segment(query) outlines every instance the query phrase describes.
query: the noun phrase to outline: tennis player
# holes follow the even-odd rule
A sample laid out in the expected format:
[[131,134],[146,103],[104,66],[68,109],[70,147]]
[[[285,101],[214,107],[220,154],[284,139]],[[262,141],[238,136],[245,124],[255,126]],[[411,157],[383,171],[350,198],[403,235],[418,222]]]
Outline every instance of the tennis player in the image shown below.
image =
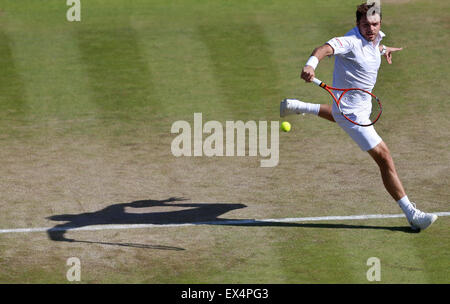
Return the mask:
[[[314,50],[302,71],[301,78],[310,83],[315,76],[315,70],[319,62],[325,57],[334,55],[335,59],[333,78],[333,87],[340,88],[359,88],[371,92],[376,82],[378,72],[381,62],[381,56],[385,57],[388,63],[392,65],[392,53],[403,50],[401,48],[387,47],[380,43],[385,35],[381,30],[382,13],[372,8],[375,4],[369,5],[365,3],[358,6],[356,13],[356,26],[343,37],[336,37]],[[388,192],[400,206],[413,230],[423,230],[428,227],[437,219],[436,215],[425,213],[416,208],[415,204],[410,202],[396,171],[390,152],[386,144],[377,133],[373,126],[365,127],[359,126],[350,122],[341,115],[335,103],[331,104],[319,104],[307,103],[294,99],[284,99],[280,105],[280,116],[283,117],[287,115],[304,113],[316,115],[338,124],[359,146],[363,151],[367,151],[379,166],[384,186]],[[361,113],[365,115],[365,104],[354,99],[346,100],[344,106],[352,113]],[[364,120],[368,117],[358,117]]]

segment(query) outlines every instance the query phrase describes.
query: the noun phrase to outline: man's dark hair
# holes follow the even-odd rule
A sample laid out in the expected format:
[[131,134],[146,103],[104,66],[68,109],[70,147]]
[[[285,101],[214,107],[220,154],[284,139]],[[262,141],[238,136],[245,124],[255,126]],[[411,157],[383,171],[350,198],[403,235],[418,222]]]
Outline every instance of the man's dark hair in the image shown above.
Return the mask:
[[376,3],[374,1],[373,3],[369,5],[366,3],[364,3],[358,6],[357,8],[356,15],[356,19],[358,23],[363,17],[367,17],[367,15],[370,9],[373,8],[375,9],[371,10],[371,15],[375,15],[375,14],[379,13],[380,17],[380,19],[382,18],[381,7],[379,7],[379,11],[378,12],[375,8]]

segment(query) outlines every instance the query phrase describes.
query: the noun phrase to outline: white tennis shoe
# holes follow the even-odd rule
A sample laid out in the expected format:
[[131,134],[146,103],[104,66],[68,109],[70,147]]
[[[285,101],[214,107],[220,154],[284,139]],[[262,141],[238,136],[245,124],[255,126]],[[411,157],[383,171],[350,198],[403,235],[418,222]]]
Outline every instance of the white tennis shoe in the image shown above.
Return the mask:
[[411,226],[412,230],[419,231],[424,230],[430,226],[435,222],[438,217],[437,215],[427,213],[423,212],[416,208],[414,204],[414,212],[412,216],[408,221]]
[[298,114],[302,114],[301,113],[299,109],[301,105],[302,102],[298,100],[294,99],[284,99],[280,104],[280,117],[284,117],[288,115]]

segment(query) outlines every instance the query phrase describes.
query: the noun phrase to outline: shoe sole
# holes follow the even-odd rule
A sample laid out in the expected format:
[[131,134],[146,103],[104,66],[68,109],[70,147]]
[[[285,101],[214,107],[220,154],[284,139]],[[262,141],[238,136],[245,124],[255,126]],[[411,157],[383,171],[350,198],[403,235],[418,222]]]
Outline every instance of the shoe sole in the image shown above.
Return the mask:
[[280,104],[280,117],[284,117],[286,116],[285,111],[287,106],[287,102],[285,98]]

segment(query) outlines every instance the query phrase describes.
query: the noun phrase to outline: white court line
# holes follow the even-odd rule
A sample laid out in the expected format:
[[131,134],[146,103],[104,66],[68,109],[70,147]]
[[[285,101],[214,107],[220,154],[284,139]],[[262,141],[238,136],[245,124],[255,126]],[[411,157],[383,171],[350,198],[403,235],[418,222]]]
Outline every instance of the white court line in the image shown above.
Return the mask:
[[[254,219],[230,220],[202,222],[171,224],[127,224],[95,225],[79,227],[62,226],[58,227],[17,228],[15,229],[0,229],[0,234],[13,233],[47,232],[58,231],[84,231],[107,230],[150,228],[180,227],[204,225],[244,225],[275,222],[299,222],[322,221],[354,220],[382,219],[393,218],[401,218],[406,216],[403,214],[373,214],[371,215],[334,216],[311,217],[295,218],[263,219],[258,220]],[[450,212],[435,212],[431,214],[439,216],[450,216]]]

